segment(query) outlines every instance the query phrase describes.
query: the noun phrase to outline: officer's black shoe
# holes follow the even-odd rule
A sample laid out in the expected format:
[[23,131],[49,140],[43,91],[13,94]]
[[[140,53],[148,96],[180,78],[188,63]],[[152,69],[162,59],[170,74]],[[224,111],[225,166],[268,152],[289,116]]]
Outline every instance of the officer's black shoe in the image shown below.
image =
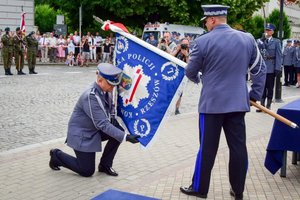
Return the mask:
[[49,153],[50,155],[49,167],[53,170],[60,170],[59,166],[56,164],[54,157],[55,151],[60,151],[57,149],[51,149]]
[[18,70],[18,75],[26,75],[26,73],[24,73],[21,69],[19,72]]
[[28,73],[31,74],[39,74],[33,70],[32,70]]
[[118,176],[118,173],[111,167],[103,166],[99,164],[98,168],[98,172],[102,172],[108,174],[106,175],[114,176]]
[[5,75],[13,75],[10,70],[11,69],[5,69]]
[[283,86],[291,86],[287,83],[284,83]]
[[262,112],[262,110],[258,109],[257,108],[256,112]]
[[243,200],[243,194],[236,194],[231,188],[230,190],[230,195],[234,197],[235,200]]
[[185,194],[187,195],[194,196],[201,198],[207,199],[205,198],[207,198],[207,194],[202,194],[198,192],[195,191],[192,187],[192,185],[188,187],[180,187],[180,191]]

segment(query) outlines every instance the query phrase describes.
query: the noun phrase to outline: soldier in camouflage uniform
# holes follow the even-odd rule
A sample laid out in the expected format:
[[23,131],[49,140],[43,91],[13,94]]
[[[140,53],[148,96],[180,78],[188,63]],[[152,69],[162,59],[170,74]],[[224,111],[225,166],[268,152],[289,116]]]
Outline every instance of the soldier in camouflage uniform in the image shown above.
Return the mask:
[[27,48],[27,59],[29,71],[29,74],[37,74],[37,72],[35,72],[36,59],[38,46],[38,42],[35,38],[34,36],[35,32],[33,31],[32,31],[25,37],[25,41]]
[[6,28],[5,29],[5,33],[2,37],[1,40],[3,44],[2,54],[3,56],[3,63],[5,71],[5,75],[14,75],[11,72],[11,64],[13,52],[13,39],[10,35],[10,28],[8,27]]
[[22,36],[22,32],[19,27],[17,28],[16,29],[16,35],[14,37],[14,50],[15,60],[16,68],[18,72],[18,75],[24,75],[26,74],[22,71],[24,66],[24,47],[23,49],[24,42]]

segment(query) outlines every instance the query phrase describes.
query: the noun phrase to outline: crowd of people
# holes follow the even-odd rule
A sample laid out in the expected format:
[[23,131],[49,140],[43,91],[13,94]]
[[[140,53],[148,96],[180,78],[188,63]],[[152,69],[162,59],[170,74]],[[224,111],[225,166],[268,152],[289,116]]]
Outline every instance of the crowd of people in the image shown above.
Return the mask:
[[0,51],[1,61],[3,62],[5,70],[5,75],[12,75],[11,69],[11,65],[15,63],[19,75],[26,75],[22,70],[24,65],[24,59],[27,59],[29,71],[30,74],[37,74],[34,70],[36,62],[37,61],[44,63],[64,63],[68,66],[87,66],[91,63],[96,63],[103,62],[112,63],[113,52],[115,41],[113,34],[105,38],[101,37],[97,31],[94,35],[89,32],[85,35],[79,36],[77,31],[68,35],[57,35],[53,32],[46,34],[40,34],[39,31],[35,32],[30,32],[27,36],[18,28],[14,32],[7,27],[2,35],[2,30],[0,30]]

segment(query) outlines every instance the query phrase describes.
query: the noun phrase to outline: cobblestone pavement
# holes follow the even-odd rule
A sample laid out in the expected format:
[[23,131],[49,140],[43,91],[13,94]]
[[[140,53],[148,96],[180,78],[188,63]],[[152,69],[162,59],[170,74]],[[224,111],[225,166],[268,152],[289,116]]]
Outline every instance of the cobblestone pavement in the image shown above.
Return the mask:
[[[49,169],[49,149],[57,147],[72,154],[71,149],[64,145],[68,120],[75,104],[79,96],[86,86],[95,80],[95,66],[86,68],[59,66],[37,66],[38,75],[14,76],[7,77],[0,73],[0,199],[8,200],[15,199],[35,200],[45,199],[50,200],[65,199],[89,199],[110,188],[168,200],[193,200],[198,198],[186,196],[179,191],[180,185],[188,186],[191,182],[196,154],[198,150],[197,105],[201,86],[188,83],[183,95],[180,115],[172,115],[166,122],[156,140],[151,147],[145,150],[128,143],[122,144],[115,159],[114,167],[119,173],[119,177],[110,177],[96,171],[92,178],[83,178],[66,169],[57,172]],[[281,178],[278,173],[273,176],[263,166],[265,155],[265,151],[274,119],[265,114],[255,112],[255,107],[246,116],[249,162],[245,193],[245,199],[262,200],[300,199],[300,175],[299,166],[290,164],[292,156],[288,153],[287,178]],[[227,173],[228,157],[228,151],[225,138],[222,137],[212,176],[208,199],[223,200],[232,199],[229,194],[229,185]],[[284,103],[275,103],[271,106],[274,111],[285,104],[300,97],[300,89],[293,87],[283,87],[282,96]],[[97,160],[102,155],[98,153]]]

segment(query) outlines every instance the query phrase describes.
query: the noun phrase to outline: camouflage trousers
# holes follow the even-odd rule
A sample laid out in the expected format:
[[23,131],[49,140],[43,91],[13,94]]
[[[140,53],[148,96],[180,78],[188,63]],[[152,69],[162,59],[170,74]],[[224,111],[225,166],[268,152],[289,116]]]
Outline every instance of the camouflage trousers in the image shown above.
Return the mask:
[[35,68],[36,62],[36,58],[37,54],[36,52],[28,51],[27,54],[27,58],[28,66],[29,70],[34,70]]
[[20,52],[15,52],[15,58],[16,70],[19,71],[23,69],[24,67],[24,52],[22,52],[18,51]]
[[3,62],[4,68],[5,69],[9,69],[11,68],[12,56],[12,52],[7,49],[2,49]]

